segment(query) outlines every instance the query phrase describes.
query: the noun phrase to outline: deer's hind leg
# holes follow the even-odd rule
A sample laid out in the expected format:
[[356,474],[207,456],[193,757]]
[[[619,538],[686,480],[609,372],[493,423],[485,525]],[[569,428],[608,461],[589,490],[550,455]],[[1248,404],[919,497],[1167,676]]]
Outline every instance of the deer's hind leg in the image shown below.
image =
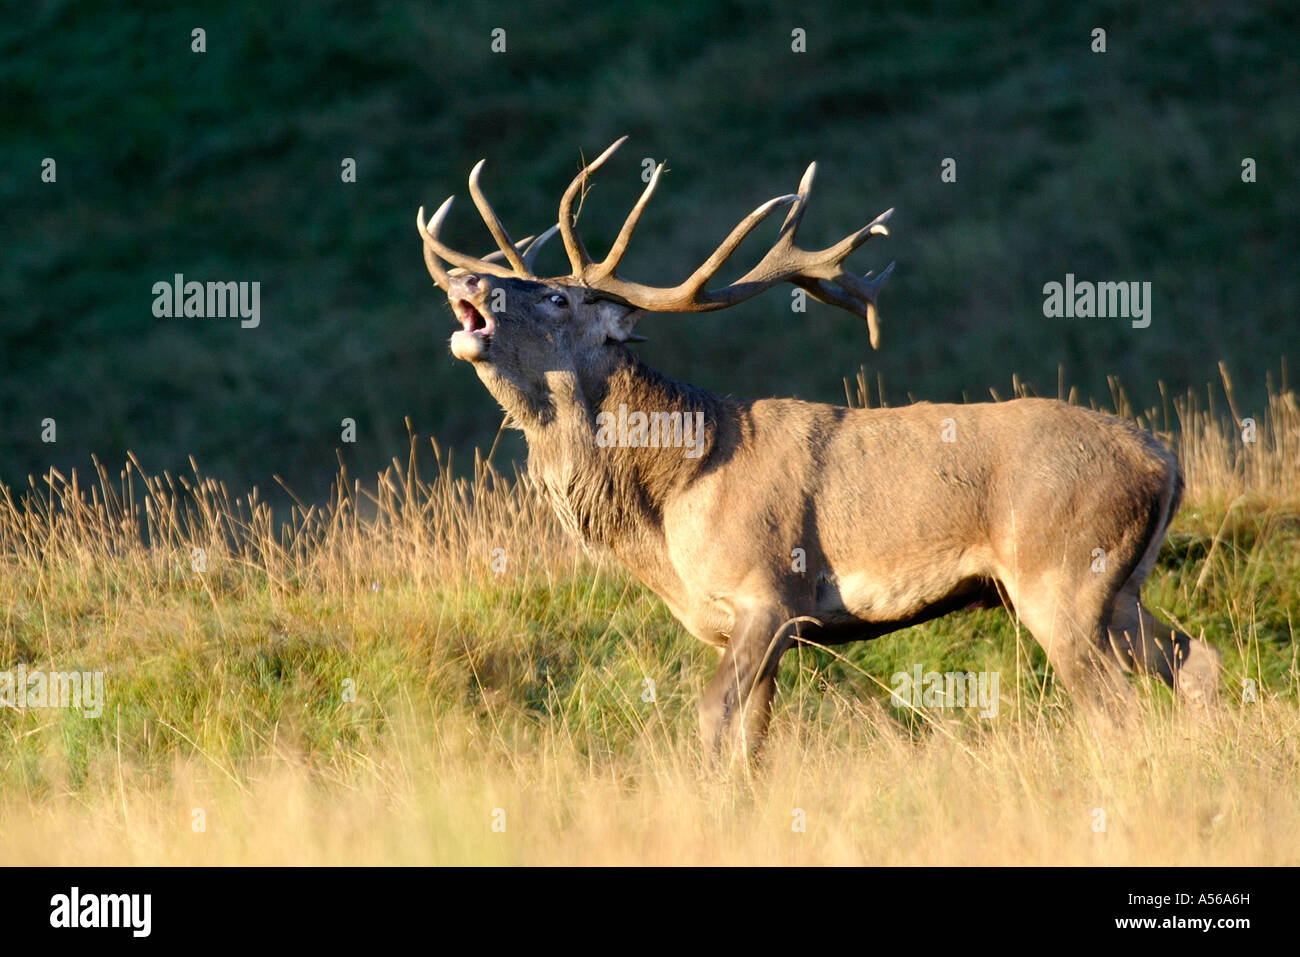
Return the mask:
[[1136,565],[1115,596],[1108,618],[1109,639],[1116,655],[1124,666],[1133,671],[1158,677],[1182,699],[1189,702],[1208,703],[1217,699],[1221,654],[1206,642],[1174,629],[1153,614],[1141,601],[1141,587],[1154,565],[1181,495],[1181,482],[1174,481],[1161,505],[1159,520]]
[[1108,626],[1116,596],[1139,564],[1148,545],[1150,530],[1127,521],[1117,522],[1108,534],[1099,529],[1088,535],[1077,534],[1062,545],[1048,545],[1045,539],[1011,542],[998,557],[1001,566],[998,577],[1006,591],[1014,613],[1039,643],[1063,686],[1086,709],[1113,717],[1123,716],[1137,704],[1136,695],[1128,680],[1125,665],[1111,643]]
[[1098,581],[1062,579],[1060,575],[1050,574],[1029,582],[1022,581],[1007,588],[1015,613],[1042,648],[1063,685],[1085,708],[1114,717],[1121,716],[1136,704],[1136,696],[1110,643],[1106,625],[1114,586]]

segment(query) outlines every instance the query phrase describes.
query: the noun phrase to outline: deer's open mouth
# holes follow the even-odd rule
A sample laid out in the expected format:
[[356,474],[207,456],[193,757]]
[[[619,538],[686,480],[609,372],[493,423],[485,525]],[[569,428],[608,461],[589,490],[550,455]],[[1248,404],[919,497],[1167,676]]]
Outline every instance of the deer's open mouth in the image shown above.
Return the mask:
[[455,302],[453,306],[457,318],[461,324],[463,332],[485,339],[489,339],[494,331],[494,323],[490,314],[482,311],[470,301],[462,299]]
[[450,344],[452,354],[460,359],[474,363],[486,361],[495,326],[491,313],[468,299],[453,299],[451,303],[456,319],[461,324],[461,329],[453,333]]

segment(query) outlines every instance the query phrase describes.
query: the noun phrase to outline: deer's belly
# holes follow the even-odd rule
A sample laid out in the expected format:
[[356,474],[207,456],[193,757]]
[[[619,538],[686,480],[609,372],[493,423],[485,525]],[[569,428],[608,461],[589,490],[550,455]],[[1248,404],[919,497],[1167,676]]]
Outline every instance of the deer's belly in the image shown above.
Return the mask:
[[982,575],[922,574],[879,576],[860,574],[822,577],[817,585],[814,616],[829,626],[859,626],[878,635],[915,624],[970,606],[985,607],[999,603],[995,582]]

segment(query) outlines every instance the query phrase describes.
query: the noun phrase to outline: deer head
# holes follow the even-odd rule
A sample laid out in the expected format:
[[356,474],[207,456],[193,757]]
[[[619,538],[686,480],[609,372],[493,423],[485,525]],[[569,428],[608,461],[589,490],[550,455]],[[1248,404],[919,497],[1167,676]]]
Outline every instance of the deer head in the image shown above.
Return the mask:
[[[601,382],[619,359],[626,343],[639,341],[633,330],[644,313],[708,312],[729,307],[786,281],[799,286],[814,298],[865,318],[873,347],[878,344],[877,294],[893,263],[878,276],[853,274],[843,267],[844,259],[873,235],[886,235],[890,209],[831,247],[813,252],[796,247],[797,232],[805,211],[817,166],[809,164],[797,192],[766,201],[738,223],[716,249],[686,280],[673,287],[656,287],[621,279],[617,269],[665,167],[661,162],[626,219],[610,251],[599,263],[593,260],[577,232],[574,204],[590,178],[628,138],[623,136],[579,172],[562,195],[557,224],[539,236],[513,242],[478,183],[485,161],[476,164],[468,178],[471,196],[499,249],[482,259],[462,254],[443,244],[438,235],[455,197],[449,197],[426,224],[423,206],[416,217],[429,273],[447,294],[461,329],[452,335],[451,350],[456,357],[469,362],[499,402],[518,419],[545,418],[553,411],[553,393],[557,378],[566,378],[581,388],[584,381]],[[778,210],[789,209],[776,240],[759,262],[737,281],[716,290],[706,286],[749,233]],[[538,250],[558,231],[573,271],[564,277],[540,278],[533,271]]]

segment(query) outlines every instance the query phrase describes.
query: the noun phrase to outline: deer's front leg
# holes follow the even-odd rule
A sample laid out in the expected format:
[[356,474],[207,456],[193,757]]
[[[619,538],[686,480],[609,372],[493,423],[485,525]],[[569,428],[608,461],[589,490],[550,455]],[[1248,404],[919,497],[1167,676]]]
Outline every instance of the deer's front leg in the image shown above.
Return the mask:
[[766,734],[776,685],[776,675],[780,657],[790,645],[797,626],[782,614],[771,610],[745,614],[737,623],[730,637],[717,672],[708,685],[700,704],[701,733],[706,755],[713,760],[756,755]]

